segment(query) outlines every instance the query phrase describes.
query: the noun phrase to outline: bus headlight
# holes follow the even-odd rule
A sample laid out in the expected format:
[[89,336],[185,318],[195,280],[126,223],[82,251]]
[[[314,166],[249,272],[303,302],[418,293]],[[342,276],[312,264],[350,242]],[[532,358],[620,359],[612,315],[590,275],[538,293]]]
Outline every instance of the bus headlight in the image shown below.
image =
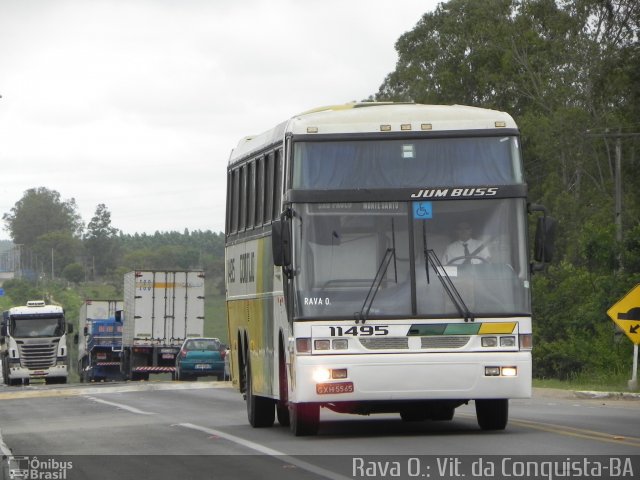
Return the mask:
[[330,344],[330,340],[315,340],[314,343],[314,349],[317,350],[328,350],[331,348]]
[[328,381],[331,377],[331,372],[329,369],[320,367],[315,369],[312,375],[313,380],[317,383],[320,383]]
[[332,348],[335,350],[347,350],[348,348],[348,340],[346,339],[336,339],[332,340]]
[[331,375],[332,379],[344,379],[348,378],[348,372],[346,368],[342,369],[334,369],[331,371]]
[[500,346],[503,347],[515,347],[516,345],[516,341],[515,336],[504,336],[500,337]]
[[482,337],[481,342],[482,347],[496,347],[498,343],[497,337]]

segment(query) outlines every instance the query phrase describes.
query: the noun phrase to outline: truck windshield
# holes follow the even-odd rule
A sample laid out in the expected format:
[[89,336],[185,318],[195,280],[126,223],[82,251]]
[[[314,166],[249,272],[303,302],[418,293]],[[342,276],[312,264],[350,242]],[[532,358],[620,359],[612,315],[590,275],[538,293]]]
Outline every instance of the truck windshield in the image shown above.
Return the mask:
[[[296,317],[346,319],[363,318],[428,318],[461,317],[461,303],[475,316],[525,315],[530,313],[528,266],[526,252],[524,199],[494,199],[431,202],[390,202],[306,204],[295,205],[294,228],[294,284],[296,288]],[[460,296],[462,303],[452,298],[452,292]]]
[[11,317],[12,336],[18,338],[54,337],[60,337],[64,332],[64,318],[58,316],[54,317]]

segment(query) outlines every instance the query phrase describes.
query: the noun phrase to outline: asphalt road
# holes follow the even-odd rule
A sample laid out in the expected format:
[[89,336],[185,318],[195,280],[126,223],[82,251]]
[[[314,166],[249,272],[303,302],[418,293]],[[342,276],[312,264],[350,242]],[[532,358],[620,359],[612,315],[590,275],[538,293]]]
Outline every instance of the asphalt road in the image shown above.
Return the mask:
[[[296,438],[284,427],[253,429],[247,423],[245,405],[241,395],[222,382],[149,382],[66,386],[0,387],[0,447],[3,457],[5,479],[27,465],[29,478],[101,479],[106,478],[238,479],[373,478],[508,478],[551,478],[542,471],[546,461],[574,470],[576,478],[585,478],[586,468],[602,459],[607,469],[600,478],[638,478],[640,474],[640,399],[577,398],[573,393],[537,389],[532,399],[510,401],[510,423],[504,432],[482,432],[477,425],[473,403],[458,408],[452,421],[403,423],[397,415],[353,416],[322,410],[319,436]],[[537,477],[520,475],[525,469],[537,468]]]

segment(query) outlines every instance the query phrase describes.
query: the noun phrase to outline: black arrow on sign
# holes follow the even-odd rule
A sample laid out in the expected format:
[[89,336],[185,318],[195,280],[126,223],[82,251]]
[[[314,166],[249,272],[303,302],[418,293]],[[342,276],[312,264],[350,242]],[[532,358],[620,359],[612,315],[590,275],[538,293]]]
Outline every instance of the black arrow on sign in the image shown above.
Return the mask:
[[636,324],[638,325],[630,326],[629,332],[633,334],[637,333],[639,328],[640,328],[640,324]]

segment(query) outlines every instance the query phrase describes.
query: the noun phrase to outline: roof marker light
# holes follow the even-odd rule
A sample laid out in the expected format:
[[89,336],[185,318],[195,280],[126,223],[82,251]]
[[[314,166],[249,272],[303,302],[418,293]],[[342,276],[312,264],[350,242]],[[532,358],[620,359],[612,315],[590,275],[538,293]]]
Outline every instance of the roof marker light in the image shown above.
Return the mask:
[[309,126],[311,127],[307,127],[307,133],[311,134],[316,133],[318,133],[318,127],[313,127]]
[[495,127],[498,128],[505,128],[506,126],[506,122],[504,121],[496,121],[495,123]]
[[401,130],[404,131],[408,131],[412,130],[412,128],[411,124],[401,124]]
[[432,129],[432,124],[427,123],[423,123],[422,125],[421,123],[421,130],[426,131],[431,131]]
[[380,125],[380,131],[385,132],[391,131],[391,125]]

